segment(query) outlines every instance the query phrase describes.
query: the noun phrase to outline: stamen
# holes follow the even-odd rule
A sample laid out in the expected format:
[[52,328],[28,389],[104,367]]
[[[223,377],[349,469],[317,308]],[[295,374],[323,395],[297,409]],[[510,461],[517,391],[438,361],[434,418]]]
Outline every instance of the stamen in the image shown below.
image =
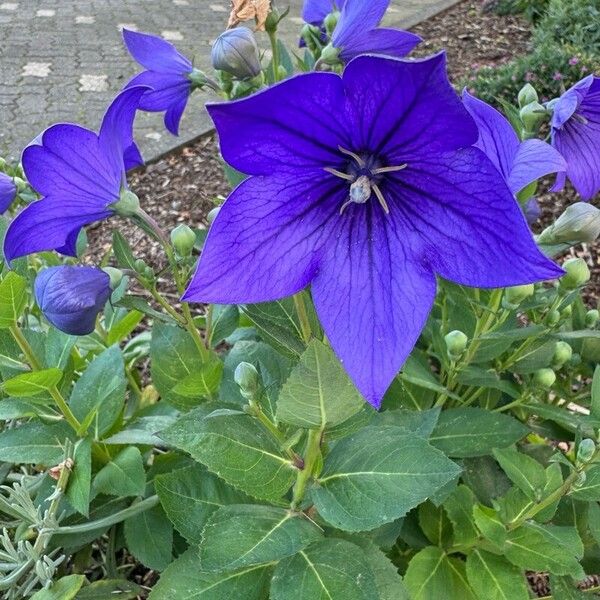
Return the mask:
[[373,175],[379,175],[381,174],[397,172],[406,169],[408,166],[408,164],[402,164],[404,165],[396,166],[390,166],[382,167],[375,169],[371,171]]
[[339,151],[348,156],[349,156],[355,160],[359,166],[359,167],[363,168],[366,167],[366,162],[357,154],[351,151],[347,150],[340,146],[338,146]]
[[576,113],[574,114],[573,115],[573,119],[578,121],[582,124],[587,125],[589,122],[587,118],[580,114]]
[[329,173],[335,176],[348,181],[354,181],[355,177],[349,174],[340,171],[330,167],[325,167],[324,170]]
[[351,204],[364,204],[369,200],[372,194],[372,184],[368,177],[364,176],[361,176],[354,181],[350,187],[349,195],[349,199],[344,203],[340,209],[340,214],[342,214],[346,207]]
[[373,183],[371,183],[372,190],[373,190],[379,202],[383,209],[386,214],[389,214],[390,212],[388,205],[378,185]]

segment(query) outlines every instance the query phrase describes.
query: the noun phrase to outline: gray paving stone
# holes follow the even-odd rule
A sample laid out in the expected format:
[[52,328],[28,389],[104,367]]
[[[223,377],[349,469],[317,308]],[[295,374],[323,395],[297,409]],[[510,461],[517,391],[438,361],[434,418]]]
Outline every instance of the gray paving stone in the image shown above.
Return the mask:
[[[209,70],[210,43],[225,28],[229,7],[229,0],[127,0],[0,0],[0,154],[14,161],[28,142],[53,122],[76,121],[93,129],[97,128],[104,110],[115,94],[139,68],[128,55],[121,41],[120,30],[123,26],[170,37],[182,52],[193,58],[197,67]],[[206,132],[211,126],[203,104],[211,98],[206,94],[195,93],[182,121],[180,138],[173,137],[163,127],[161,114],[139,114],[136,123],[136,136],[147,160],[151,160]],[[386,20],[388,25],[408,28],[450,6],[459,0],[393,0]],[[289,0],[292,18],[287,18],[283,37],[294,44],[299,28],[302,0]],[[259,34],[262,48],[268,47],[267,35]]]

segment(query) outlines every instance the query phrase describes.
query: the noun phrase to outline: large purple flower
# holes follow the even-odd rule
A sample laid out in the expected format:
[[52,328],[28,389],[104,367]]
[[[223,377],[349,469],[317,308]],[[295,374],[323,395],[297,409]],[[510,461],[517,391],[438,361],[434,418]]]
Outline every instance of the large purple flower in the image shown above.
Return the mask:
[[559,175],[555,189],[562,189],[567,176],[583,199],[588,200],[597,194],[600,190],[600,78],[590,75],[573,86],[559,98],[553,106],[552,129],[552,144],[565,157],[567,164],[566,174]]
[[342,10],[347,0],[305,0],[303,7],[302,17],[305,22],[319,27],[323,22],[326,16],[332,12]]
[[143,85],[153,88],[147,92],[140,101],[140,109],[152,112],[165,112],[164,119],[165,127],[174,135],[178,135],[180,121],[192,90],[193,81],[190,77],[193,71],[193,64],[185,57],[170,43],[157,36],[123,29],[123,38],[128,50],[134,59],[147,70],[137,75],[128,83],[127,87]]
[[471,95],[465,90],[463,94],[463,101],[467,110],[473,118],[479,130],[479,137],[475,146],[481,149],[490,159],[504,177],[512,193],[516,195],[527,186],[538,179],[551,173],[562,172],[566,171],[566,163],[563,157],[550,145],[538,139],[531,139],[521,142],[517,134],[507,119],[493,107]]
[[12,177],[10,177],[4,173],[0,172],[0,215],[7,211],[15,198],[17,193],[17,189]]
[[556,277],[563,272],[538,251],[519,207],[497,170],[482,151],[471,146],[477,141],[477,128],[448,82],[443,54],[426,60],[410,61],[374,56],[361,56],[350,63],[342,76],[320,72],[296,76],[244,100],[208,106],[218,131],[224,160],[250,177],[237,187],[224,204],[211,229],[195,275],[185,295],[185,300],[221,303],[251,303],[275,300],[295,293],[312,283],[313,300],[329,341],[360,391],[376,407],[418,338],[433,304],[436,288],[436,274],[464,285],[487,287],[511,286]]
[[[422,39],[415,34],[405,31],[387,28],[377,28],[389,5],[390,0],[345,0],[338,22],[332,34],[331,45],[335,50],[335,54],[343,61],[347,62],[358,55],[366,53],[374,53],[397,57],[402,57],[408,54]],[[328,54],[328,49],[324,49],[324,57]]]
[[9,260],[39,251],[54,250],[66,255],[75,255],[77,238],[82,226],[110,217],[113,213],[111,205],[117,202],[126,187],[125,170],[142,163],[141,156],[133,140],[132,127],[139,101],[148,88],[139,86],[121,92],[107,110],[98,134],[75,124],[58,124],[50,127],[23,151],[22,162],[26,177],[33,188],[44,197],[25,208],[11,223],[7,231],[4,244],[5,257]]

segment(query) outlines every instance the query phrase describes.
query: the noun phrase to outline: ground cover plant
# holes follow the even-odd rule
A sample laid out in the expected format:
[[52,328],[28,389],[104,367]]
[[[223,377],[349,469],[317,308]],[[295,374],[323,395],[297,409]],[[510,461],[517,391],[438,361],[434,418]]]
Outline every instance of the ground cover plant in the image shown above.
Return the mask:
[[[115,98],[95,132],[70,123],[51,126],[24,150],[20,166],[4,165],[0,181],[3,245],[0,287],[0,433],[1,487],[0,588],[5,598],[149,598],[397,600],[532,598],[527,574],[544,574],[555,599],[591,597],[580,589],[587,576],[599,573],[600,314],[581,299],[591,273],[584,259],[555,260],[563,251],[598,238],[600,213],[593,203],[600,189],[600,79],[589,74],[558,97],[545,101],[531,84],[523,86],[502,113],[466,90],[457,93],[447,79],[444,53],[412,60],[419,36],[378,26],[389,3],[306,1],[298,48],[285,48],[277,33],[286,10],[263,0],[235,0],[229,26],[213,46],[214,75],[201,72],[172,45],[149,33],[124,31],[124,42],[141,71]],[[182,114],[197,88],[214,90],[215,102],[207,107],[217,130],[225,172],[236,188],[211,214],[209,233],[183,224],[168,232],[148,214],[128,185],[128,171],[143,162],[131,131],[137,110],[165,112],[165,127],[175,134]],[[575,189],[579,198],[535,238],[528,227],[537,217],[538,180],[548,176]],[[123,232],[131,222],[160,245],[165,257],[156,265],[141,259]],[[104,255],[89,248],[84,227],[109,219],[113,227],[113,247]],[[173,302],[163,293],[165,279],[181,300]],[[270,43],[270,53],[262,52],[256,38]]]

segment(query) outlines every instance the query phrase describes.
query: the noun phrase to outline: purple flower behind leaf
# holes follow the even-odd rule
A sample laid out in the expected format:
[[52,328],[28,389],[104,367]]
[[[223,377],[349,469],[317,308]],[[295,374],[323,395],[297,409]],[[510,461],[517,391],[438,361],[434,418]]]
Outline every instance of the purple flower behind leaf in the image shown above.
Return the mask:
[[343,10],[346,0],[305,0],[302,15],[304,21],[316,26],[320,26],[327,15],[335,11]]
[[68,334],[75,335],[87,335],[94,330],[97,316],[103,308],[111,294],[110,281],[109,275],[102,270],[94,267],[62,265],[45,269],[37,275],[34,286],[34,291],[37,304],[48,321],[58,329]]
[[41,200],[32,203],[17,215],[8,228],[4,243],[4,252],[8,261],[39,251],[54,250],[66,255],[75,256],[77,237],[82,227],[93,222],[105,219],[114,214],[111,205],[117,202],[126,186],[126,170],[141,163],[141,157],[133,139],[132,127],[139,101],[148,88],[138,86],[121,92],[107,110],[98,134],[75,124],[58,124],[50,127],[24,150],[22,157],[23,168],[30,185],[42,196]]
[[4,173],[0,173],[0,215],[7,211],[15,198],[17,193],[17,189],[13,179]]
[[565,158],[567,165],[566,174],[560,174],[554,189],[561,190],[567,176],[583,199],[588,200],[597,194],[600,190],[600,78],[590,75],[573,86],[559,98],[553,106],[552,129],[552,144]]
[[507,119],[493,107],[471,95],[465,90],[463,94],[463,101],[466,108],[475,121],[479,131],[479,137],[475,145],[484,152],[504,177],[512,193],[516,195],[531,183],[544,176],[566,170],[566,163],[562,156],[548,144],[538,139],[532,139],[521,142],[517,134]]
[[541,215],[541,208],[538,201],[534,198],[529,198],[525,203],[523,210],[527,221],[531,226],[538,221]]
[[165,112],[164,119],[165,127],[174,135],[178,135],[180,121],[191,93],[193,84],[190,76],[193,71],[192,63],[185,57],[170,43],[157,36],[124,29],[123,36],[126,47],[134,59],[147,70],[137,75],[128,83],[126,87],[143,85],[151,88],[141,99],[139,109],[154,112]]
[[330,343],[361,393],[376,407],[417,340],[435,299],[436,274],[460,284],[483,287],[513,286],[556,277],[563,272],[539,252],[514,197],[490,160],[476,147],[477,128],[447,80],[444,54],[425,60],[407,61],[377,56],[359,56],[348,65],[342,75],[320,72],[296,76],[246,99],[208,106],[219,135],[223,157],[231,166],[250,176],[231,193],[212,225],[195,275],[184,296],[185,300],[227,304],[271,301],[289,296],[311,284],[315,306]]

